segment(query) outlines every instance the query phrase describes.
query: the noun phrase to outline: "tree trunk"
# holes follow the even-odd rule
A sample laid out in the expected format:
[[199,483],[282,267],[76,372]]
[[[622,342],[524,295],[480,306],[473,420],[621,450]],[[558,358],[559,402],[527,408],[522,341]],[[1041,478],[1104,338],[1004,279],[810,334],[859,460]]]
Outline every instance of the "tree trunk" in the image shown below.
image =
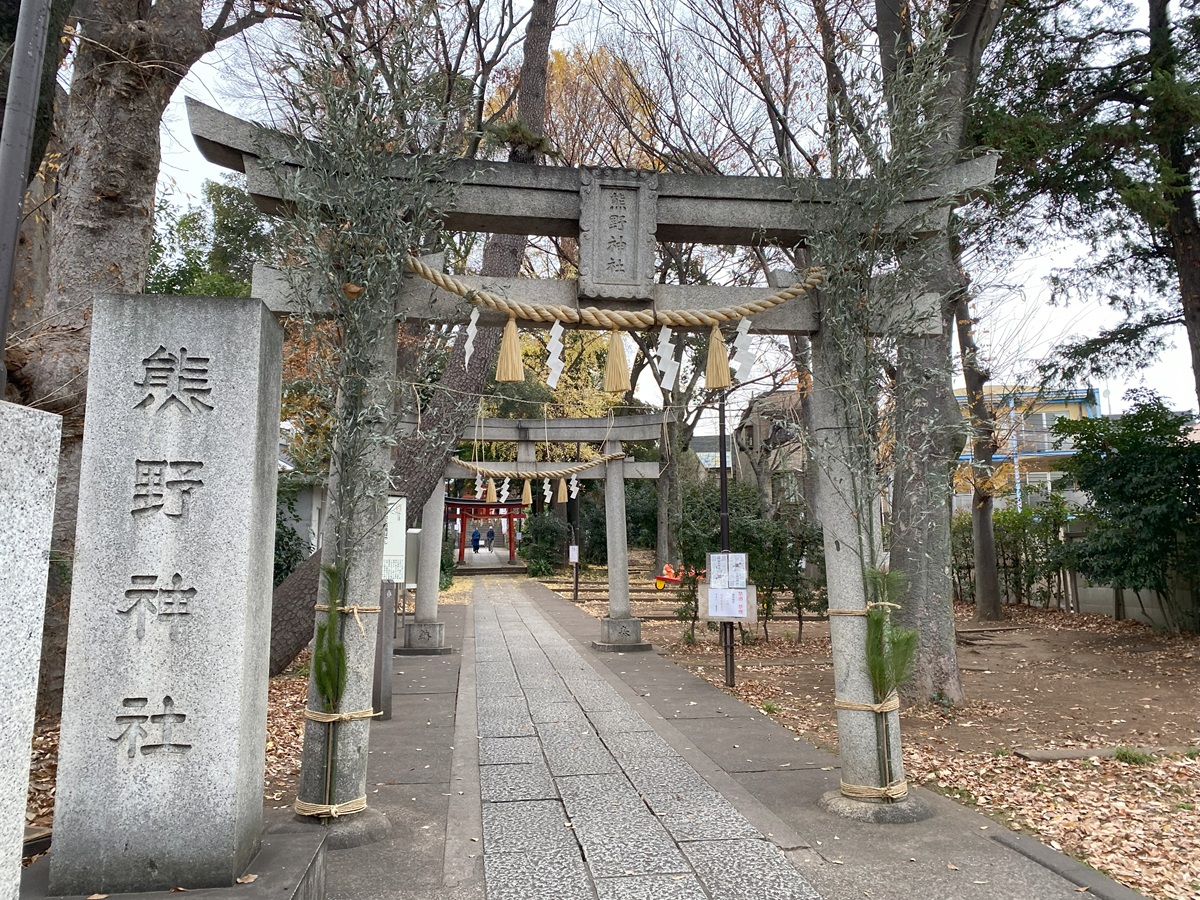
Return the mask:
[[81,24],[82,38],[75,59],[70,100],[63,136],[65,146],[50,252],[50,275],[42,328],[12,353],[13,377],[23,403],[63,415],[62,454],[59,467],[50,579],[38,703],[42,713],[57,714],[61,699],[86,387],[92,299],[100,293],[140,293],[144,283],[153,226],[154,199],[160,159],[159,122],[168,100],[186,71],[213,43],[200,18],[199,2],[159,2],[141,19],[142,5],[134,0],[97,0]]
[[976,618],[982,621],[998,621],[1004,618],[1000,592],[993,518],[994,504],[994,457],[997,447],[995,423],[983,392],[989,375],[981,366],[967,294],[964,290],[955,306],[955,317],[962,365],[966,386],[968,412],[970,417],[972,440],[972,527],[974,558]]
[[[477,413],[479,399],[497,357],[502,333],[500,328],[481,328],[475,338],[469,371],[465,365],[465,329],[460,329],[440,384],[442,388],[421,415],[421,428],[400,439],[396,448],[393,481],[409,500],[407,507],[408,528],[415,527],[423,504],[441,482],[446,463],[461,439],[464,429]],[[527,27],[518,94],[517,119],[535,135],[545,130],[547,68],[550,38],[556,23],[557,0],[535,0]],[[485,245],[481,275],[512,278],[520,273],[528,237],[517,235],[490,235]],[[535,165],[540,160],[528,147],[513,145],[508,161]]]
[[913,678],[904,691],[906,697],[919,701],[934,699],[956,704],[964,700],[956,655],[950,563],[951,472],[962,447],[962,423],[951,388],[949,371],[950,339],[948,333],[939,337],[903,339],[899,346],[896,381],[902,388],[897,400],[893,506],[890,555],[891,569],[906,574],[905,594],[896,617],[899,623],[918,632],[918,647]]
[[1193,189],[1196,157],[1192,149],[1194,118],[1180,114],[1178,93],[1185,89],[1178,83],[1178,52],[1170,19],[1170,3],[1166,0],[1148,0],[1149,66],[1155,78],[1172,83],[1173,89],[1152,91],[1148,111],[1149,131],[1161,158],[1165,197],[1170,205],[1166,223],[1180,291],[1181,303],[1191,358],[1195,392],[1200,402],[1200,228]]
[[[893,510],[892,568],[906,573],[909,602],[900,613],[900,621],[919,630],[919,646],[910,696],[927,697],[937,694],[953,703],[962,699],[954,639],[950,561],[950,527],[952,506],[949,478],[951,466],[961,451],[961,421],[949,378],[950,339],[947,320],[941,339],[902,338],[898,343],[896,454],[897,458]],[[944,136],[927,149],[928,165],[935,169],[957,161],[966,143],[966,111],[976,85],[981,57],[1005,9],[1002,0],[946,0],[943,15],[948,35],[943,68],[946,78],[928,114],[944,124]],[[889,86],[906,67],[912,32],[909,6],[890,0],[875,0],[882,67]],[[937,242],[929,257],[929,289],[944,298],[947,319],[966,285],[947,232],[929,240]],[[910,398],[918,398],[923,408],[907,409]],[[891,89],[885,91],[890,106],[894,99]]]

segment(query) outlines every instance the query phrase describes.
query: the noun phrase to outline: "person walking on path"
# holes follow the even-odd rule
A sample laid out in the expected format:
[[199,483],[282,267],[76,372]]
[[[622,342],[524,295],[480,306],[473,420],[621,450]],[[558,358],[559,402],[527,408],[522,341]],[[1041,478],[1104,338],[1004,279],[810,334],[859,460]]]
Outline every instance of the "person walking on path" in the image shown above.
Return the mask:
[[495,535],[494,528],[490,526],[489,527],[486,537],[486,548],[490,553],[493,549]]
[[479,529],[476,527],[473,531],[471,538],[473,553],[478,554],[480,546],[481,537]]

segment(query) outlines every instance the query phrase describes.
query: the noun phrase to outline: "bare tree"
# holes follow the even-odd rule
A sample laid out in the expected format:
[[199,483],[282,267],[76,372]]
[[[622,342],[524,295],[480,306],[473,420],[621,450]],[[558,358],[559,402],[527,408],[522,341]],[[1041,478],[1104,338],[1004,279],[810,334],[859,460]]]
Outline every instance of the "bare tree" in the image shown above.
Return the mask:
[[[420,428],[400,439],[397,446],[392,478],[411,501],[408,506],[408,526],[415,526],[423,503],[441,482],[446,462],[460,440],[464,428],[476,414],[478,400],[498,353],[502,330],[488,327],[476,334],[470,368],[465,365],[466,330],[459,332],[437,391],[422,412]],[[510,162],[538,163],[539,150],[519,139],[519,133],[539,137],[545,130],[547,65],[550,39],[556,24],[557,0],[535,0],[528,20],[520,80],[517,90],[517,122],[521,128],[510,131],[513,137],[508,156]],[[492,235],[485,244],[481,274],[499,277],[516,277],[521,271],[527,239],[517,235]]]

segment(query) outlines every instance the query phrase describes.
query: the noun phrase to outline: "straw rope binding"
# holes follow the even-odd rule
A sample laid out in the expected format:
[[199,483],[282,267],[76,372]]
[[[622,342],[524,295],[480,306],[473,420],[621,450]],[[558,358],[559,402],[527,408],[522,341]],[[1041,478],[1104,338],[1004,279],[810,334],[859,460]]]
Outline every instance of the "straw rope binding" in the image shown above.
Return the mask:
[[305,718],[313,721],[325,723],[342,722],[367,719],[382,715],[382,712],[375,712],[370,709],[339,713],[331,713],[306,708],[303,714]]
[[885,787],[879,787],[867,785],[856,785],[840,781],[840,789],[842,794],[853,799],[888,799],[897,800],[904,799],[908,793],[908,783],[906,779],[902,779]]
[[899,710],[899,697],[893,693],[877,704],[871,704],[835,698],[833,706],[837,709],[883,713]]
[[336,818],[343,815],[348,815],[364,811],[367,807],[367,800],[365,795],[341,804],[312,804],[298,798],[294,801],[293,808],[298,815]]

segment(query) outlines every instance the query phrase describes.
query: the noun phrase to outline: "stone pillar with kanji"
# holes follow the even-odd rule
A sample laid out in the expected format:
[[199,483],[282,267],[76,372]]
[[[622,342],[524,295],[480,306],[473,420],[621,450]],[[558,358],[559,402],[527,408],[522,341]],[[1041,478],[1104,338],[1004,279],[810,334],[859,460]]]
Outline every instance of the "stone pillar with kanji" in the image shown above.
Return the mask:
[[229,886],[242,874],[260,845],[281,376],[281,329],[259,300],[107,295],[95,301],[92,337],[50,877],[51,894],[70,895]]

